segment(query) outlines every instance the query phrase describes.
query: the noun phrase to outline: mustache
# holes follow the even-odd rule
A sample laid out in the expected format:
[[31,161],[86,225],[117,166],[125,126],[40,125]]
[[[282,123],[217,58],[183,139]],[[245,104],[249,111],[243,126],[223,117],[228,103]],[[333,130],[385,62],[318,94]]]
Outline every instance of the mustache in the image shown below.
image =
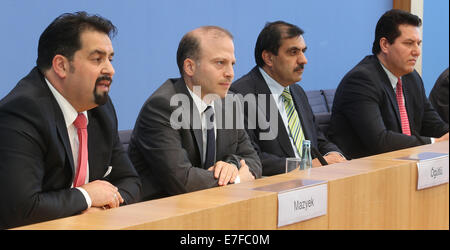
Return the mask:
[[301,64],[297,66],[294,70],[294,71],[298,71],[302,69],[304,69],[304,64]]
[[110,76],[104,75],[102,76],[101,76],[98,78],[97,79],[95,83],[97,85],[98,85],[100,81],[104,81],[105,80],[109,81],[110,84],[112,84],[112,78]]

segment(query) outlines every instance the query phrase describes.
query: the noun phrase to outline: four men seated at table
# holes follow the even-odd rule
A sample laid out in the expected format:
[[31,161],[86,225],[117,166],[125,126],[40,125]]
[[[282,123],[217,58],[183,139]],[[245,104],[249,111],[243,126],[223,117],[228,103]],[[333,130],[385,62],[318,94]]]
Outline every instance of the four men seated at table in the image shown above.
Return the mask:
[[179,44],[176,57],[181,78],[169,78],[144,103],[136,121],[127,154],[123,149],[118,137],[117,120],[113,104],[108,96],[114,72],[111,62],[114,52],[110,39],[116,32],[114,25],[107,19],[82,12],[61,15],[53,21],[41,35],[39,42],[37,65],[0,103],[0,229],[7,228],[130,204],[136,202],[253,180],[260,177],[284,173],[286,157],[301,157],[303,140],[310,140],[314,159],[313,166],[342,162],[351,159],[448,139],[448,124],[441,119],[425,96],[422,80],[414,68],[420,49],[421,37],[419,31],[421,20],[416,16],[403,11],[392,10],[385,13],[378,21],[372,55],[365,58],[343,78],[337,89],[333,105],[329,138],[318,127],[304,90],[296,83],[300,81],[306,64],[306,43],[301,28],[282,21],[267,23],[259,35],[255,48],[256,67],[233,84],[235,59],[233,37],[227,30],[216,26],[202,26],[185,34]]

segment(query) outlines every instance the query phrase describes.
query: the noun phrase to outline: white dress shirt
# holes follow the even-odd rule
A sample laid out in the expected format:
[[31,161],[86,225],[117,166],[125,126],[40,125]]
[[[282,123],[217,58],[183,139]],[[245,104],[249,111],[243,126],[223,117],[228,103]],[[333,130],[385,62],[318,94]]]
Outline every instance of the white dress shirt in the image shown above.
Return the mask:
[[[73,123],[77,117],[78,113],[68,101],[58,92],[48,80],[46,77],[45,80],[57,102],[63,114],[67,130],[72,151],[74,165],[76,169],[78,165],[78,160],[79,142],[78,138],[77,129]],[[92,202],[88,194],[84,189],[80,187],[75,187],[82,192],[90,209]],[[89,163],[87,163],[87,170],[86,175],[85,184],[89,182]],[[87,110],[81,113],[83,113],[86,117],[88,123],[88,119]],[[71,186],[73,189],[73,181]]]
[[[284,99],[282,96],[285,87],[284,87],[272,78],[261,68],[259,68],[260,71],[267,85],[268,86],[277,106],[284,125],[287,132],[288,132],[288,136],[290,134],[288,124],[288,119],[287,114],[285,108]],[[289,136],[290,142],[296,158],[300,158],[300,155],[296,146],[291,136]],[[289,89],[289,85],[287,88]]]
[[[197,110],[201,119],[202,134],[203,148],[202,153],[203,151],[202,160],[202,164],[204,164],[206,155],[207,145],[207,124],[205,112],[204,112],[208,106],[210,106],[214,109],[214,102],[213,102],[209,105],[204,102],[198,95],[193,92],[186,86],[197,108]],[[215,139],[217,134],[216,125],[216,119],[214,119],[214,130],[215,138],[214,136]]]
[[[284,87],[268,75],[263,69],[259,67],[259,69],[262,75],[272,94],[272,96],[275,100],[281,117],[286,130],[290,135],[288,124],[288,120],[284,102],[282,95],[283,91],[284,91]],[[290,142],[296,158],[300,158],[300,155],[292,137],[290,136],[289,135]],[[346,158],[339,152],[335,151],[329,151],[331,152],[327,152],[324,156],[326,156],[331,153],[335,153],[339,154],[342,158]],[[289,85],[287,88],[289,89]],[[302,126],[301,123],[300,126]]]
[[[392,73],[380,62],[380,63],[382,67],[386,73],[388,77],[394,91],[394,93],[396,93],[396,89],[398,81],[398,78]],[[435,141],[435,138],[431,137],[430,136],[431,142],[432,145]],[[403,100],[405,104],[404,98],[404,96],[403,94]],[[406,106],[405,107],[406,109]]]
[[382,67],[386,73],[388,77],[392,87],[394,91],[395,94],[396,92],[396,87],[398,82],[398,78],[392,73],[380,62],[380,63]]
[[[202,147],[203,151],[202,158],[202,164],[204,164],[206,156],[207,144],[207,124],[205,112],[204,112],[208,106],[211,106],[215,111],[214,106],[214,101],[212,101],[210,105],[206,104],[197,94],[196,87],[195,85],[194,88],[195,94],[186,84],[186,87],[188,90],[194,102],[198,109],[196,110],[198,111],[201,118],[202,134],[202,139],[203,143]],[[214,127],[215,141],[217,137],[217,128],[216,123],[217,119],[214,119]],[[235,184],[240,183],[240,178],[238,174],[234,182]]]

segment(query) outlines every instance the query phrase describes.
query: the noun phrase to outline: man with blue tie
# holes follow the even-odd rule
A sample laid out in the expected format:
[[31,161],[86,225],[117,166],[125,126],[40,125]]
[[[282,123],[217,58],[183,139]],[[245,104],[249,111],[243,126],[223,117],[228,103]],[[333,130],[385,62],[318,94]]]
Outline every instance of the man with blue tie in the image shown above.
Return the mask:
[[234,77],[233,66],[235,62],[234,47],[231,34],[224,29],[216,26],[203,26],[188,33],[181,39],[177,53],[177,63],[182,78],[170,79],[154,92],[144,104],[137,119],[132,135],[129,148],[129,155],[141,178],[143,185],[143,198],[146,200],[184,193],[207,188],[248,181],[261,177],[261,166],[257,155],[244,129],[224,126],[224,120],[228,121],[237,119],[235,115],[224,100]]

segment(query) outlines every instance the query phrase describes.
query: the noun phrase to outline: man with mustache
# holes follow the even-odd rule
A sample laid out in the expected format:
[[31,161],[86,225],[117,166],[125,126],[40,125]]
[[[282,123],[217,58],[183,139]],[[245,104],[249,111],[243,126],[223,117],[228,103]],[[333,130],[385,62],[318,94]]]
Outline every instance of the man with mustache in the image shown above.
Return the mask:
[[233,67],[235,63],[233,37],[227,30],[216,26],[203,26],[187,33],[181,40],[177,52],[177,62],[181,78],[169,79],[150,96],[141,109],[132,134],[129,149],[130,157],[141,178],[143,186],[143,200],[152,199],[241,182],[250,181],[261,176],[261,166],[257,155],[244,129],[236,127],[224,125],[224,121],[232,121],[236,119],[233,107],[224,101],[234,76],[234,71]]
[[[248,95],[263,96],[264,100],[256,98],[258,102],[255,106],[249,104],[245,110],[246,121],[245,125],[262,162],[264,176],[279,174],[285,172],[285,159],[289,157],[301,157],[302,143],[304,139],[311,140],[311,146],[317,149],[323,155],[328,164],[345,161],[344,157],[340,154],[339,149],[324,136],[317,124],[306,95],[301,86],[295,83],[300,81],[307,61],[305,56],[306,44],[303,35],[303,30],[296,26],[282,21],[275,21],[266,25],[259,35],[255,47],[255,59],[257,65],[247,74],[232,84],[230,90],[244,96]],[[262,135],[266,133],[265,124],[269,124],[269,129],[277,128],[274,138],[265,139]],[[271,102],[276,105],[276,112],[272,113],[270,108]],[[313,166],[322,166],[316,157],[313,161]],[[251,118],[255,112],[257,117]]]
[[110,37],[116,33],[115,27],[109,20],[82,12],[64,14],[56,18],[45,30],[39,39],[37,65],[27,76],[23,78],[9,94],[0,101],[0,198],[0,228],[9,228],[104,209],[137,202],[140,198],[141,184],[138,176],[119,140],[117,129],[117,119],[113,105],[108,95],[114,73],[114,69],[111,63],[114,53]]
[[336,91],[333,106],[329,137],[342,149],[346,156],[357,158],[435,142],[448,139],[449,127],[439,116],[427,99],[421,77],[414,68],[416,62],[421,53],[422,38],[420,33],[421,19],[417,16],[401,10],[393,10],[385,12],[376,25],[375,36],[372,49],[373,55],[367,56],[345,75],[341,81]]
[[[108,99],[108,95],[110,86],[112,83],[112,78],[109,76],[107,75],[99,77],[97,80],[96,79],[94,93],[95,101],[98,105],[102,105],[106,103]],[[104,90],[102,94],[101,90],[100,93],[97,93],[97,89],[102,89]]]

